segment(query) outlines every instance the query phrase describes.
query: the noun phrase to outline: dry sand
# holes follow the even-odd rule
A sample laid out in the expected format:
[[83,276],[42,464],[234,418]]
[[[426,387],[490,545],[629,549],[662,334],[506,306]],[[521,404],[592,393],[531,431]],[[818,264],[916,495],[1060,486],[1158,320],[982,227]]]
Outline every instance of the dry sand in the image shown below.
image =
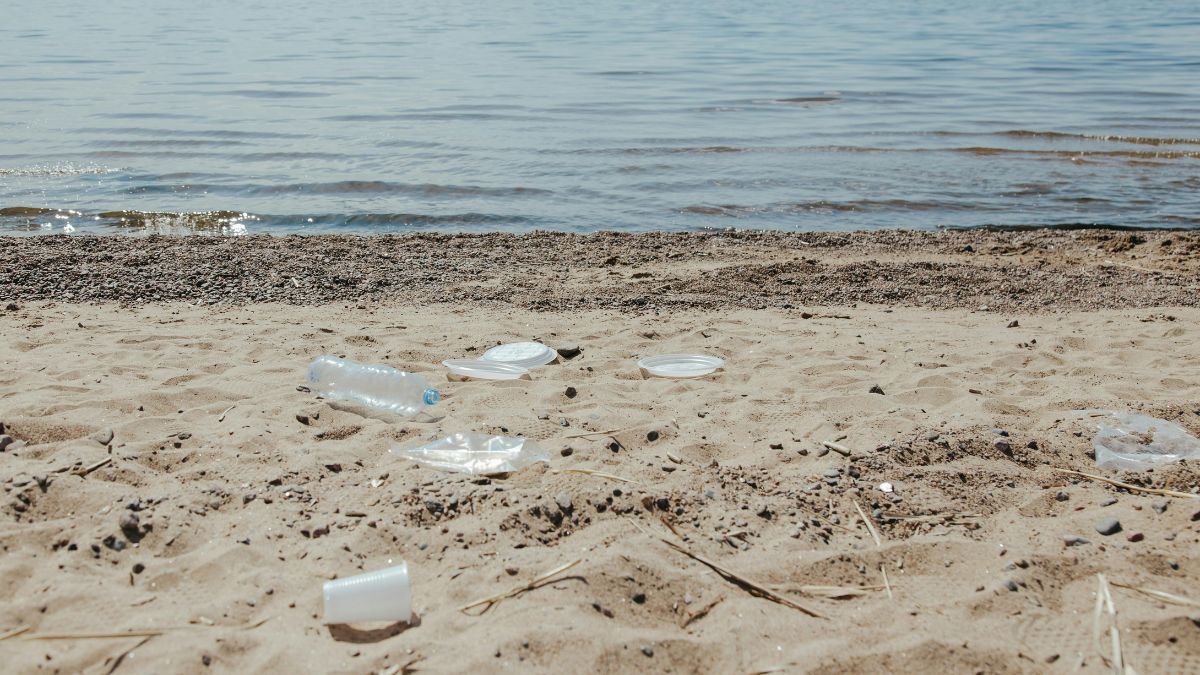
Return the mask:
[[[1084,407],[1130,408],[1172,420],[1200,434],[1200,310],[1112,286],[1072,288],[1033,311],[975,311],[973,295],[958,309],[929,309],[914,295],[890,304],[802,305],[776,285],[760,283],[761,309],[697,285],[697,307],[673,306],[671,290],[646,294],[660,312],[610,307],[539,311],[532,284],[510,298],[421,304],[367,294],[357,303],[196,305],[172,302],[90,304],[31,300],[10,255],[0,300],[18,307],[0,313],[0,418],[16,443],[0,453],[0,637],[4,672],[400,672],[407,663],[423,672],[1108,672],[1108,622],[1098,648],[1093,637],[1097,577],[1200,600],[1200,500],[1131,492],[1054,471],[1058,468],[1095,472],[1088,425],[1068,413]],[[299,390],[309,360],[325,352],[422,372],[445,394],[434,421],[392,423],[329,404]],[[1112,586],[1119,638],[1128,663],[1141,673],[1200,672],[1200,607],[1178,605]],[[444,474],[394,458],[387,449],[464,429],[534,437],[551,451],[553,462],[489,481]],[[322,626],[321,583],[399,560],[410,563],[418,620],[411,626]],[[523,338],[583,347],[581,356],[536,369],[528,382],[448,381],[439,361]],[[729,359],[723,372],[696,380],[643,379],[633,362],[637,356],[678,351],[714,353]],[[768,588],[824,618],[753,595],[661,541],[660,536]],[[1190,493],[1200,485],[1196,462],[1140,474],[1102,474]],[[560,579],[473,614],[457,609],[578,559]],[[592,297],[578,269],[558,284],[541,279],[545,298]],[[1082,252],[1076,262],[1025,263],[1030,274],[1049,265],[1067,276],[1103,269]],[[1108,266],[1168,267],[1158,243],[1149,259],[1123,257]],[[929,250],[889,253],[898,265],[918,265]],[[633,482],[554,471],[568,467],[608,472]],[[85,634],[152,630],[153,637],[85,638]],[[825,598],[822,586],[861,589],[851,597]],[[826,250],[814,266],[855,264]],[[1105,537],[1095,525],[1117,517],[1123,531]],[[822,452],[821,441],[835,440],[852,453]],[[639,270],[681,277],[648,259]],[[1179,260],[1181,276],[1195,285],[1193,262]],[[879,534],[878,546],[857,512],[859,504]],[[995,261],[961,263],[986,276]],[[111,279],[137,284],[131,268]]]

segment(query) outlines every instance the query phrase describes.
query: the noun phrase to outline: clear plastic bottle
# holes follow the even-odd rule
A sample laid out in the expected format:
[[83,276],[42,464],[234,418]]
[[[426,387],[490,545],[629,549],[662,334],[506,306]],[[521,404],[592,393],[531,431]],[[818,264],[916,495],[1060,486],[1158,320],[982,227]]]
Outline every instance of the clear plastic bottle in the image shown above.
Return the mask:
[[315,359],[309,367],[308,378],[313,391],[324,398],[351,402],[386,411],[405,418],[415,416],[427,406],[437,403],[440,399],[439,393],[428,386],[424,378],[417,374],[401,371],[389,366],[377,364],[362,364],[326,355]]

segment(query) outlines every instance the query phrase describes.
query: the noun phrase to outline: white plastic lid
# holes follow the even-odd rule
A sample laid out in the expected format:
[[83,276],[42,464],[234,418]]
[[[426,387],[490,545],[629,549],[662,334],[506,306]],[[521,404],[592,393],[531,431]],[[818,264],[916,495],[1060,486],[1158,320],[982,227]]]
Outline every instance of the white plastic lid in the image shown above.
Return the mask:
[[498,361],[486,360],[453,359],[443,361],[443,365],[447,367],[451,372],[461,376],[479,379],[508,380],[521,378],[529,372],[526,367]]
[[557,355],[555,350],[541,343],[535,342],[520,342],[500,345],[487,350],[482,356],[483,360],[501,362],[526,368],[531,368],[547,364],[554,360]]
[[723,366],[724,360],[714,356],[694,354],[668,354],[643,358],[637,362],[638,366],[652,375],[661,377],[682,378],[698,377],[709,374]]

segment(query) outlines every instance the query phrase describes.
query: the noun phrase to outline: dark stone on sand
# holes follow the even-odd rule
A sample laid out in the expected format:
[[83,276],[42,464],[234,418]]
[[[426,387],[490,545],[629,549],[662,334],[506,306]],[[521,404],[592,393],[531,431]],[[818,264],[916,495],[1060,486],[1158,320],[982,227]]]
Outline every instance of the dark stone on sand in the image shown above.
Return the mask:
[[564,457],[572,456],[574,449],[568,446],[561,449],[559,454]]
[[127,534],[138,534],[140,520],[136,513],[129,512],[121,515],[118,524],[123,533]]
[[1138,532],[1127,534],[1127,541],[1135,543],[1144,540],[1144,534]]
[[1069,500],[1069,496],[1067,492],[1061,491],[1056,492],[1055,497],[1056,501],[1063,502]]
[[632,595],[632,601],[637,604],[644,604],[646,601],[646,597],[645,593],[639,592]]
[[653,657],[654,651],[652,647],[648,646],[643,646],[641,652],[647,657]]
[[1109,536],[1121,531],[1122,528],[1120,522],[1115,518],[1106,518],[1097,523],[1095,526],[1096,531],[1105,536]]
[[570,513],[573,509],[572,499],[569,493],[561,492],[555,497],[555,501],[560,510],[565,513]]
[[647,433],[647,440],[651,442],[657,441],[660,436],[659,432],[653,430]]
[[1007,327],[1010,328],[1014,328],[1019,326],[1019,322],[1017,320],[1013,320],[1008,323]]
[[565,389],[564,394],[567,398],[572,399],[577,396],[577,390],[574,386],[569,386]]
[[993,447],[998,451],[1006,455],[1012,455],[1012,449],[1011,444],[1008,439],[1002,437],[995,439],[992,443]]
[[8,435],[4,434],[0,434],[0,451],[4,451],[14,443],[15,443],[15,439]]
[[869,393],[884,395],[885,393],[881,387],[877,384],[869,388]]
[[558,354],[564,358],[569,359],[576,357],[581,353],[581,348],[575,344],[560,345],[556,350]]
[[20,309],[17,303],[10,302],[6,305],[5,309],[8,311],[16,311]]

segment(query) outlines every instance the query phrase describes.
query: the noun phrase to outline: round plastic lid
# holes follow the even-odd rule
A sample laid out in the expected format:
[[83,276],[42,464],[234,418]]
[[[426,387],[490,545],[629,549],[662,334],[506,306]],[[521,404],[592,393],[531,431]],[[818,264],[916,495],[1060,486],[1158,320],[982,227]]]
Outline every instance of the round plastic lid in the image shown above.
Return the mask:
[[506,380],[517,379],[529,372],[527,368],[517,365],[497,361],[483,360],[453,359],[442,362],[451,372],[462,376],[480,379]]
[[541,343],[535,342],[520,342],[500,345],[487,350],[482,356],[483,360],[498,362],[529,368],[548,364],[557,357],[555,350]]
[[714,356],[694,354],[668,354],[643,358],[637,362],[639,367],[656,376],[678,378],[698,377],[709,374],[723,366],[724,360]]

